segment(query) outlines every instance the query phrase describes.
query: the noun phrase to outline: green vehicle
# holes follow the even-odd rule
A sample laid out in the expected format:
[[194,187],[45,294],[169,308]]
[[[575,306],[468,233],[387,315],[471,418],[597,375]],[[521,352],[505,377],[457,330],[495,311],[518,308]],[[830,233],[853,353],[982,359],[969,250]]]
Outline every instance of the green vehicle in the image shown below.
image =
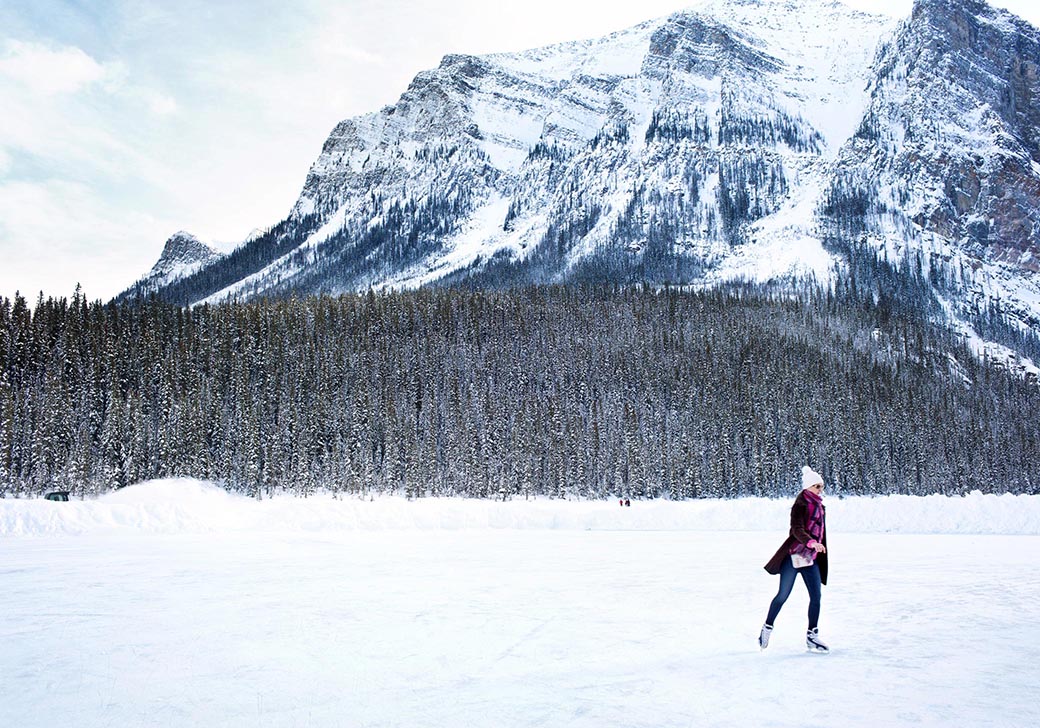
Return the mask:
[[51,501],[55,501],[66,502],[70,500],[68,491],[56,491],[54,492],[50,492],[45,495],[45,499]]

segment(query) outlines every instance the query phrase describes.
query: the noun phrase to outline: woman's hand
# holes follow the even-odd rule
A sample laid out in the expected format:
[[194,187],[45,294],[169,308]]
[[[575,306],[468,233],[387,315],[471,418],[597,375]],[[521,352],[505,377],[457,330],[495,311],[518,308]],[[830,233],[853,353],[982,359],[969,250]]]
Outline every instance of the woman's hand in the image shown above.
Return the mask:
[[818,553],[826,553],[826,547],[822,543],[812,540],[806,545],[810,548],[814,549]]

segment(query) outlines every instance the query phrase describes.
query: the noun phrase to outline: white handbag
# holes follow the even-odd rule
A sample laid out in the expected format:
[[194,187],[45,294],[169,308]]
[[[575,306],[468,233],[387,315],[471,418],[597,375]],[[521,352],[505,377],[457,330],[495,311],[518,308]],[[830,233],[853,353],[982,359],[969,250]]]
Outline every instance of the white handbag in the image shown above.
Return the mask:
[[791,557],[793,565],[796,569],[803,568],[810,566],[814,563],[814,561],[797,553],[792,553]]

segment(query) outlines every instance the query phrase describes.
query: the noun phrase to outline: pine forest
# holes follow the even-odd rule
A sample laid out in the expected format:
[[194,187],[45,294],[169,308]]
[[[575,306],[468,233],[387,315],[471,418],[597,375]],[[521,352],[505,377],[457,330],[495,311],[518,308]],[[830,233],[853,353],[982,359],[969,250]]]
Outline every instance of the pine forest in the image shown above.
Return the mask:
[[415,497],[689,498],[792,494],[801,464],[810,463],[825,476],[836,494],[1040,492],[1040,392],[1034,379],[973,354],[961,339],[898,298],[812,288],[797,292],[746,285],[699,292],[662,287],[589,286],[477,290],[442,288],[179,307],[158,301],[90,302],[78,291],[70,298],[0,299],[0,496],[28,496],[59,488],[86,496],[153,478],[188,475],[258,497],[284,491],[306,496],[319,490],[361,496],[389,492]]

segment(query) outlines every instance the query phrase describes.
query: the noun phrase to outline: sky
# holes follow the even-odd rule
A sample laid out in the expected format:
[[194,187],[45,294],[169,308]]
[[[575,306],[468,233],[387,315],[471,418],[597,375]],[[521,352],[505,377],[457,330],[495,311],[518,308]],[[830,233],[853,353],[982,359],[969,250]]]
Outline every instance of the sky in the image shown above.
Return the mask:
[[[596,37],[697,4],[695,0],[642,0],[638,3],[577,0],[446,0],[438,4],[413,0],[4,0],[0,2],[0,296],[70,296],[78,282],[89,299],[110,299],[151,269],[169,235],[183,229],[214,245],[230,248],[256,230],[273,224],[286,216],[327,136],[338,121],[394,103],[417,72],[437,66],[444,54],[515,51],[568,40]],[[851,6],[899,17],[909,14],[912,0],[846,0]],[[1040,7],[1032,0],[994,1],[1040,26]]]

